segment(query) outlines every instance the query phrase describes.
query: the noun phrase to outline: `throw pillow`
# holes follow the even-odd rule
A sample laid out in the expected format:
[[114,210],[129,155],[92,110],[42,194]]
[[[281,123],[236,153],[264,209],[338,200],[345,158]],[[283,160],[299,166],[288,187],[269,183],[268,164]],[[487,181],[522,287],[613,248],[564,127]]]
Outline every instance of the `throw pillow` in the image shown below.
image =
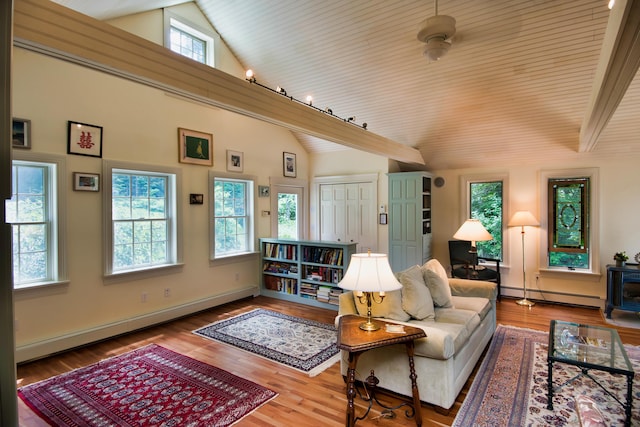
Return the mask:
[[426,269],[434,271],[439,276],[445,281],[449,280],[448,279],[448,275],[447,272],[440,262],[436,259],[430,259],[424,264],[423,269]]
[[421,268],[417,265],[408,269],[398,273],[398,280],[404,286],[401,290],[402,294],[402,308],[414,318],[419,320],[430,319],[435,319],[434,304],[429,290],[425,284]]
[[435,271],[428,269],[423,269],[424,281],[430,292],[434,303],[437,307],[453,308],[452,296],[448,281],[448,279],[442,279]]
[[[381,300],[378,292],[373,293],[374,300],[371,307],[372,317],[385,318],[400,321],[408,321],[411,316],[403,310],[401,290],[385,292],[385,297],[381,304],[375,302]],[[363,316],[367,316],[367,306],[366,301],[364,298],[362,304],[354,291],[353,296],[358,315]]]

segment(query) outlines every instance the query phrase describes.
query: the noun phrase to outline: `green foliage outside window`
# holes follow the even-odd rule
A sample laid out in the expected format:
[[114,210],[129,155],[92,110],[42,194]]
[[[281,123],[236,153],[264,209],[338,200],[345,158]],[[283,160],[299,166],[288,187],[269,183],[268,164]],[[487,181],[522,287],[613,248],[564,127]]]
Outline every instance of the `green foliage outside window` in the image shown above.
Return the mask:
[[278,193],[278,238],[285,239],[298,239],[297,207],[297,195],[288,193]]
[[470,194],[471,218],[478,219],[487,230],[494,238],[489,241],[477,242],[478,256],[502,260],[502,246],[503,238],[502,234],[503,216],[503,185],[502,181],[493,181],[491,182],[474,182],[470,183]]
[[234,181],[230,180],[216,179],[214,183],[214,218],[215,240],[215,252],[216,256],[245,252],[249,250],[248,218],[248,200],[247,183],[242,181]]

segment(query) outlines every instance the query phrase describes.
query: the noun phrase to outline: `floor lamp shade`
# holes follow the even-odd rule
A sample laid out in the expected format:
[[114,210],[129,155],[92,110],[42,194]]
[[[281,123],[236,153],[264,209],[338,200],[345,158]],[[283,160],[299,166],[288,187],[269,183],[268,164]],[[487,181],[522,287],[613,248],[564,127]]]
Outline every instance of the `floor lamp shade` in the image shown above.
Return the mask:
[[516,211],[508,223],[508,227],[521,227],[522,255],[523,296],[523,299],[517,300],[516,303],[520,305],[531,307],[536,304],[534,302],[527,299],[526,280],[525,255],[525,245],[524,241],[525,237],[525,226],[538,227],[540,224],[530,211]]
[[[372,321],[371,316],[371,302],[382,303],[385,297],[385,292],[390,291],[398,290],[402,288],[402,284],[398,281],[392,271],[386,254],[367,253],[363,254],[352,254],[348,268],[343,278],[337,285],[341,288],[353,291],[362,305],[366,302],[367,308],[367,320],[359,325],[360,329],[371,332],[380,329],[379,325]],[[375,292],[379,292],[377,300],[373,294]]]

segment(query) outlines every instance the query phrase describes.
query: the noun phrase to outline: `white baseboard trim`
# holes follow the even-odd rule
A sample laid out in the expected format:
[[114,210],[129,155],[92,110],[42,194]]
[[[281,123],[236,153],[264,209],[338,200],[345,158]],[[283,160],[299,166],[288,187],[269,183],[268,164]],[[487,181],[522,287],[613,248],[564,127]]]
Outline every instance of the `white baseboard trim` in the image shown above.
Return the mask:
[[[542,291],[535,289],[527,289],[527,298],[536,301],[545,301],[557,303],[593,307],[604,309],[605,301],[596,296],[562,293],[556,292]],[[520,299],[523,298],[523,289],[511,288],[501,286],[502,296],[511,297]]]
[[79,331],[16,347],[15,360],[18,363],[40,358],[76,347],[112,337],[171,320],[243,298],[259,295],[259,288],[255,286],[236,291],[199,300],[153,312]]

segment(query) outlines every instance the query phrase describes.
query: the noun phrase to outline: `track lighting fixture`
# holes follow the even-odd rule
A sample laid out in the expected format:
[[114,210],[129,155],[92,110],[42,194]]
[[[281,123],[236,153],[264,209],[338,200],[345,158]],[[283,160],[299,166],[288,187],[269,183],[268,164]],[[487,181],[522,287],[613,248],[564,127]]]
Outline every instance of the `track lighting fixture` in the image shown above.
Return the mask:
[[288,98],[292,101],[307,105],[312,108],[320,112],[325,113],[338,118],[346,122],[360,127],[365,130],[367,129],[367,123],[363,123],[362,125],[358,125],[355,123],[356,117],[351,115],[348,119],[343,119],[335,115],[334,114],[331,108],[327,107],[323,110],[317,107],[313,106],[313,99],[311,95],[306,96],[306,103],[291,96],[288,96],[286,91],[283,87],[278,86],[274,89],[264,85],[260,83],[256,80],[255,74],[252,69],[248,69],[245,73],[246,79],[249,83],[254,84],[278,94],[282,95]]

